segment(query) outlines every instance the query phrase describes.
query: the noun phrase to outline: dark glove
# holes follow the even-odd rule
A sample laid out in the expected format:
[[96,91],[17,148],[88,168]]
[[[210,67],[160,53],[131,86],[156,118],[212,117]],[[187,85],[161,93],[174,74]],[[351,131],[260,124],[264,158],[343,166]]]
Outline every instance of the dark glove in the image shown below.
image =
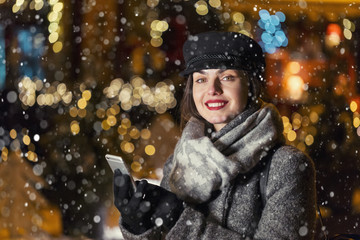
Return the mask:
[[147,185],[145,199],[147,199],[153,203],[152,208],[153,212],[151,218],[152,223],[158,227],[163,226],[166,231],[169,231],[175,224],[184,209],[183,205],[183,201],[177,198],[175,194],[163,188],[146,182]]
[[144,232],[152,227],[152,223],[150,219],[152,214],[151,209],[151,203],[143,198],[144,194],[143,191],[146,184],[137,181],[137,188],[136,192],[134,192],[129,175],[123,175],[120,170],[116,169],[114,172],[114,203],[117,208],[121,214],[122,224],[126,229],[135,234],[140,234]]
[[135,193],[132,189],[130,179],[130,177],[126,175],[122,175],[120,171],[116,170],[114,177],[114,192],[115,204],[122,216],[122,224],[130,231],[136,234],[140,234],[154,226],[162,226],[168,231],[171,229],[178,219],[183,210],[183,202],[177,198],[177,196],[161,187],[149,183],[145,180],[137,181],[137,189]]

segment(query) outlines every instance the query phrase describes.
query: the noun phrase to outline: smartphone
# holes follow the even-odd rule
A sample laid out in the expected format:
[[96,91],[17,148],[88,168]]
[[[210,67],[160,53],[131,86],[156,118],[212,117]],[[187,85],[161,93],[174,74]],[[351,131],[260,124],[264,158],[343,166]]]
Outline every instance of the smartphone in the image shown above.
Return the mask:
[[136,185],[134,180],[130,173],[130,171],[128,167],[120,156],[113,155],[109,154],[106,154],[105,157],[107,161],[113,172],[116,170],[114,169],[118,169],[120,170],[122,174],[126,174],[129,175],[134,191],[136,190]]

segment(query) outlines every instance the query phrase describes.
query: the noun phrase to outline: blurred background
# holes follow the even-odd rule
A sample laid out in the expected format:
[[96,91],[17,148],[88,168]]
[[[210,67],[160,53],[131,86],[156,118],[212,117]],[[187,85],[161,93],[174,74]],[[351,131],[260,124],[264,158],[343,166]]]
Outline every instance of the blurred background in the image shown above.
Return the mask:
[[[182,56],[182,44],[190,35],[209,30],[236,31],[250,36],[260,43],[266,53],[266,100],[275,104],[282,115],[287,142],[310,155],[315,163],[317,171],[317,194],[326,232],[331,235],[338,233],[360,233],[360,113],[360,83],[359,79],[360,47],[360,0],[354,0],[219,0],[197,1],[175,0],[170,1],[150,0],[0,0],[0,239],[121,239],[118,223],[119,214],[113,206],[112,191],[112,173],[103,155],[109,153],[122,156],[129,165],[135,177],[161,181],[163,163],[172,152],[180,134],[179,103],[183,94],[184,80],[177,75],[184,67]],[[318,220],[317,239],[324,237]]]

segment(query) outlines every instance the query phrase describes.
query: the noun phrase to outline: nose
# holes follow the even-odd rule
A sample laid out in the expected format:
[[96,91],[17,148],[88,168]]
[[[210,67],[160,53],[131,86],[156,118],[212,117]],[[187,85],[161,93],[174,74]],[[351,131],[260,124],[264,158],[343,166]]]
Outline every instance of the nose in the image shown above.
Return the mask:
[[208,92],[209,95],[218,95],[222,94],[222,90],[220,80],[217,78],[212,81],[209,81]]

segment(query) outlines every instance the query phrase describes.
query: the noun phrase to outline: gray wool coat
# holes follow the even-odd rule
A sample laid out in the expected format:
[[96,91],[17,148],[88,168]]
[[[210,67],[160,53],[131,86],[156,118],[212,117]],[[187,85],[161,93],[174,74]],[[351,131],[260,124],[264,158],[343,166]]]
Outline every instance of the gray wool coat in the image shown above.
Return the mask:
[[[161,228],[155,227],[140,235],[135,235],[129,232],[120,224],[120,227],[125,239],[167,239],[171,240],[182,239],[189,239],[193,240],[202,239],[272,239],[289,239],[293,240],[314,238],[316,202],[315,179],[315,169],[312,160],[301,151],[291,146],[282,145],[269,157],[262,158],[270,162],[268,178],[265,196],[266,202],[264,207],[260,190],[260,178],[264,169],[260,167],[260,163],[247,172],[239,174],[224,186],[215,192],[210,199],[199,204],[187,204],[175,225],[168,233],[163,232]],[[171,192],[171,177],[175,161],[173,156],[168,159],[164,167],[164,176],[160,185]]]

